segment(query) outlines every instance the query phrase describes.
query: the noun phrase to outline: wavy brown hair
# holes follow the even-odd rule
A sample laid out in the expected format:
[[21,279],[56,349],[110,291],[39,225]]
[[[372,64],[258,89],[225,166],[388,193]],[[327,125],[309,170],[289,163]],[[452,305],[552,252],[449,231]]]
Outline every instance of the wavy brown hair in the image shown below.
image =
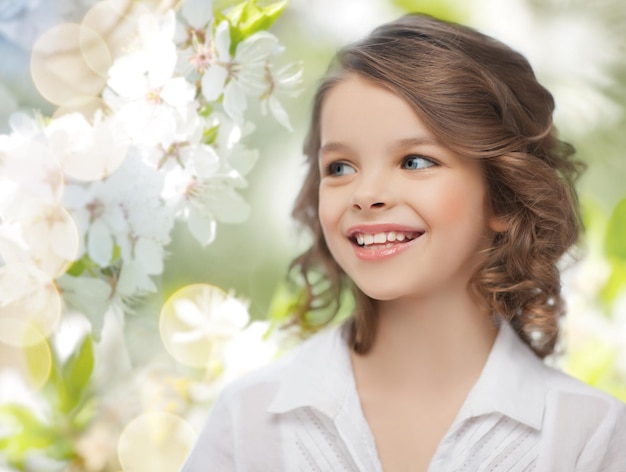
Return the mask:
[[[353,285],[332,257],[324,240],[318,216],[320,114],[326,93],[347,76],[355,74],[392,91],[407,101],[439,141],[458,154],[483,161],[491,210],[505,222],[506,230],[495,235],[484,261],[470,280],[470,288],[495,313],[509,321],[523,340],[542,358],[553,352],[558,334],[558,319],[564,312],[558,264],[564,254],[577,242],[581,229],[579,209],[574,183],[582,169],[582,164],[573,159],[574,148],[558,139],[552,121],[554,98],[537,80],[529,63],[523,56],[496,40],[465,26],[446,22],[422,14],[410,14],[376,29],[364,39],[340,50],[315,95],[310,128],[304,148],[308,164],[308,173],[293,210],[294,218],[313,233],[313,246],[293,261],[292,268],[304,284],[305,296],[295,315],[299,320],[312,310],[330,309],[330,320],[339,307],[339,296],[349,286],[355,295],[356,307],[349,327],[350,341],[357,352],[368,352],[376,334],[375,302]],[[313,272],[324,277],[311,278]]]

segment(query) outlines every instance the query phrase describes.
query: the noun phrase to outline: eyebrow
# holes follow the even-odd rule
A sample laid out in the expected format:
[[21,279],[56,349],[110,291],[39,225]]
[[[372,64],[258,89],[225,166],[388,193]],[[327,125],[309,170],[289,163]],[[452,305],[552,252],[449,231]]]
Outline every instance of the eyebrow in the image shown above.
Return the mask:
[[[424,145],[441,146],[441,143],[434,138],[423,136],[416,137],[404,138],[393,143],[390,147],[391,150],[403,149],[414,146]],[[341,142],[328,142],[321,146],[318,155],[333,152],[342,152],[350,149],[350,147]]]
[[434,138],[425,136],[420,136],[418,137],[413,137],[402,139],[396,142],[391,148],[394,149],[401,149],[413,146],[426,145],[441,146],[441,143]]
[[332,152],[338,152],[348,150],[349,148],[348,146],[340,142],[328,142],[330,143],[326,143],[320,147],[318,154],[319,155]]

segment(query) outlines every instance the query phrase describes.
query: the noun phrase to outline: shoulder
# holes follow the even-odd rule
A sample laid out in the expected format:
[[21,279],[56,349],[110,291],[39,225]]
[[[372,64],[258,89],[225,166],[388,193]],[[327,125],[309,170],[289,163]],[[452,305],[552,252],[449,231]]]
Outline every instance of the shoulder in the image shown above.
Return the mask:
[[567,444],[567,450],[577,451],[577,470],[602,470],[619,471],[626,470],[626,454],[623,450],[623,446],[626,442],[626,404],[604,392],[590,386],[562,372],[546,366],[545,375],[547,388],[544,423],[544,432],[554,439],[555,444]]
[[540,457],[552,462],[538,470],[574,470],[589,471],[604,470],[604,460],[614,462],[620,455],[624,457],[626,453],[618,451],[626,441],[626,405],[617,399],[572,377],[561,371],[547,365],[532,352],[521,340],[509,325],[503,323],[480,381],[482,386],[473,405],[477,411],[490,411],[495,408],[506,415],[535,429],[541,438],[541,448]]
[[302,400],[297,396],[310,391],[301,381],[311,376],[316,369],[310,359],[319,359],[328,344],[336,336],[333,331],[314,336],[277,361],[257,371],[248,374],[230,383],[222,389],[183,469],[184,472],[197,472],[206,470],[208,464],[216,470],[282,470],[281,453],[284,441],[280,421],[270,407],[282,398],[284,404]]
[[607,417],[612,418],[619,416],[625,407],[623,403],[610,395],[586,384],[562,371],[547,364],[541,359],[524,343],[508,324],[503,323],[492,352],[493,359],[487,361],[492,363],[489,377],[501,392],[503,388],[517,403],[533,403],[538,411],[544,408],[544,415],[552,413],[557,415],[578,418],[582,415],[589,415],[589,422],[593,417],[597,420]]
[[609,416],[618,416],[623,414],[626,409],[626,405],[616,398],[573,377],[562,371],[546,365],[544,368],[544,377],[546,381],[547,398],[552,407],[568,413],[572,413],[576,412],[576,416],[587,413],[590,416],[600,417]]

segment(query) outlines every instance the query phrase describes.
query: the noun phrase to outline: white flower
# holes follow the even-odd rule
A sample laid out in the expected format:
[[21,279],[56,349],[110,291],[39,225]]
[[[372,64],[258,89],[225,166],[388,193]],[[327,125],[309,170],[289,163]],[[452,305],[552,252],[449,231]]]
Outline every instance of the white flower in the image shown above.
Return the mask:
[[108,84],[110,91],[105,91],[104,96],[111,107],[118,110],[118,117],[126,124],[126,131],[133,142],[140,146],[151,146],[159,144],[165,148],[169,147],[174,140],[178,121],[187,117],[187,107],[192,106],[196,90],[195,86],[186,81],[183,77],[173,77],[177,58],[176,48],[172,40],[174,29],[174,14],[170,10],[161,21],[155,16],[149,15],[142,17],[140,23],[141,39],[139,43],[139,49],[117,59],[110,69]]
[[70,263],[75,260],[79,251],[78,231],[73,220],[66,210],[58,204],[51,204],[34,198],[23,198],[15,205],[0,212],[0,251],[6,263],[31,263],[50,277],[56,277],[65,271]]
[[78,225],[82,239],[86,239],[86,251],[92,261],[102,267],[111,265],[116,234],[123,234],[128,231],[128,225],[121,207],[116,190],[113,186],[107,185],[107,181],[97,181],[86,188],[78,185],[68,185],[64,198],[64,204],[71,212]]
[[235,170],[242,178],[242,186],[246,185],[243,179],[250,171],[258,159],[259,154],[257,149],[247,149],[241,142],[246,137],[254,131],[254,125],[251,123],[247,123],[242,126],[235,123],[222,114],[216,113],[213,116],[213,126],[219,126],[219,131],[214,145],[216,149],[222,157],[229,169]]
[[[155,170],[147,166],[135,156],[129,156],[118,170],[106,180],[94,182],[86,188],[75,185],[69,186],[66,193],[66,206],[71,209],[86,240],[87,253],[92,260],[102,267],[106,267],[112,263],[113,251],[115,243],[119,247],[124,264],[135,261],[134,269],[140,268],[144,270],[143,275],[160,273],[162,269],[162,252],[160,262],[148,261],[157,252],[147,240],[161,246],[169,243],[169,233],[173,224],[173,218],[160,197],[162,189],[162,176]],[[134,276],[132,278],[138,286],[150,285],[142,277]],[[151,249],[144,249],[147,245]]]
[[213,34],[213,9],[211,0],[188,0],[183,3],[180,16],[176,26],[176,31],[174,40],[178,47],[179,56],[176,70],[183,76],[193,76],[189,79],[194,83],[204,71],[214,63],[216,56]]
[[41,342],[41,336],[47,337],[52,333],[58,324],[61,314],[61,299],[50,277],[31,264],[21,264],[8,264],[0,266],[0,341],[6,344],[17,346],[33,345]]
[[206,368],[209,374],[216,372],[223,361],[223,350],[234,335],[248,324],[249,316],[246,303],[238,299],[232,294],[228,294],[218,287],[206,284],[193,284],[180,289],[167,300],[161,312],[159,327],[163,342],[169,353],[178,361],[186,365]]
[[191,234],[203,245],[208,245],[214,240],[217,220],[228,223],[237,223],[245,220],[249,214],[249,206],[236,190],[247,185],[244,175],[250,170],[256,161],[259,153],[255,150],[248,150],[240,142],[243,136],[249,134],[253,129],[252,125],[241,128],[224,115],[215,113],[205,123],[206,129],[214,129],[216,133],[212,146],[198,142],[188,142],[176,147],[175,160],[177,165],[172,164],[166,173],[163,197],[178,217],[186,221]]
[[247,107],[247,95],[258,97],[266,90],[266,63],[268,59],[278,49],[278,41],[275,36],[265,31],[258,32],[247,38],[237,45],[235,56],[231,58],[230,53],[230,47],[231,41],[228,22],[224,21],[217,26],[214,42],[217,58],[213,65],[205,71],[201,81],[202,93],[206,100],[210,102],[216,101],[223,94],[223,106],[226,113],[238,123],[243,123],[243,114]]
[[126,297],[131,297],[138,292],[157,292],[157,287],[149,276],[162,274],[163,270],[164,249],[162,245],[151,239],[143,237],[138,237],[130,242],[132,253],[123,258],[123,263],[116,288],[119,294]]
[[191,27],[198,30],[205,27],[213,18],[213,2],[210,0],[185,0],[181,9],[181,16]]
[[117,451],[117,438],[111,427],[100,423],[96,423],[79,436],[75,441],[75,448],[77,453],[81,458],[86,469],[90,471],[105,470],[112,457],[116,457]]
[[[186,219],[191,234],[203,245],[209,245],[215,238],[216,220],[228,223],[240,223],[249,217],[249,204],[236,192],[235,187],[242,186],[246,183],[239,174],[232,169],[226,172],[217,172],[218,166],[207,163],[204,172],[199,174],[194,172],[192,168],[173,170],[166,175],[165,194],[176,213]],[[211,155],[218,156],[207,146],[203,150],[207,158]]]
[[225,340],[230,339],[235,333],[243,328],[250,321],[246,305],[231,294],[224,296],[221,292],[207,290],[193,300],[188,298],[182,298],[173,301],[173,307],[177,316],[189,329],[173,334],[171,339],[173,343],[184,344],[204,339]]
[[273,66],[270,63],[266,68],[266,77],[268,81],[268,87],[261,97],[261,109],[263,114],[266,114],[268,109],[279,123],[287,129],[291,131],[293,130],[290,123],[288,115],[277,98],[277,94],[282,94],[294,97],[299,96],[302,77],[302,68],[300,64],[296,63],[292,63],[275,71]]
[[[5,194],[5,198],[11,198],[20,199],[25,195],[32,198],[37,198],[50,203],[58,202],[63,192],[63,174],[55,156],[47,145],[34,120],[24,119],[23,123],[26,129],[22,131],[15,131],[9,136],[4,136],[0,141],[0,184],[5,185],[7,181],[17,185],[12,187],[14,191],[12,198]],[[15,117],[21,121],[23,117],[19,115]]]
[[105,117],[99,109],[94,118],[93,127],[81,113],[67,114],[52,120],[45,130],[50,147],[55,152],[64,171],[67,175],[76,179],[89,181],[102,179],[108,176],[121,165],[127,154],[129,146],[129,140],[123,132],[122,124],[116,116]]
[[70,305],[88,318],[92,328],[92,333],[95,339],[99,339],[105,315],[111,305],[120,304],[119,297],[115,297],[112,285],[99,278],[83,275],[76,277],[65,274],[55,281],[62,292],[65,303]]

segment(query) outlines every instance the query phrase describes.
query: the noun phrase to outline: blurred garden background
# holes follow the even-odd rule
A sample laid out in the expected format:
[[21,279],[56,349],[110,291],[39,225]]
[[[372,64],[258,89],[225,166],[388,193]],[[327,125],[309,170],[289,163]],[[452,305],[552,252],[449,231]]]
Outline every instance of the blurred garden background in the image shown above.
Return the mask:
[[[555,121],[561,137],[574,145],[588,169],[578,185],[587,232],[576,257],[563,262],[568,315],[563,321],[562,355],[550,360],[575,376],[626,401],[626,6],[622,0],[327,0],[252,1],[136,0],[0,0],[0,357],[0,471],[177,471],[220,388],[231,379],[271,361],[299,342],[297,330],[279,330],[299,292],[285,282],[290,260],[308,245],[308,235],[299,233],[289,217],[304,171],[302,150],[313,90],[337,48],[368,33],[375,26],[412,10],[468,24],[496,37],[525,54],[557,102]],[[170,128],[130,127],[156,111],[178,116]],[[53,220],[64,222],[63,231],[48,233],[37,224],[51,215],[49,201],[55,201]],[[99,152],[103,160],[96,171],[83,168],[74,159]],[[131,131],[122,151],[110,142],[118,126]],[[50,196],[39,184],[52,176],[48,160],[59,160]],[[212,60],[249,64],[240,71],[212,68]],[[138,36],[142,55],[117,63]],[[178,58],[168,75],[160,68],[168,50]],[[178,175],[176,166],[188,158],[195,175]],[[151,166],[129,169],[127,153]],[[98,107],[114,111],[121,124],[95,112]],[[135,73],[155,81],[152,89],[134,81]],[[129,97],[140,88],[149,105]],[[109,211],[102,202],[115,202],[117,213]],[[117,163],[108,161],[108,154],[122,156]],[[84,113],[85,122],[75,118],[74,111]],[[88,144],[74,145],[88,133]],[[130,242],[121,240],[122,226]]]

